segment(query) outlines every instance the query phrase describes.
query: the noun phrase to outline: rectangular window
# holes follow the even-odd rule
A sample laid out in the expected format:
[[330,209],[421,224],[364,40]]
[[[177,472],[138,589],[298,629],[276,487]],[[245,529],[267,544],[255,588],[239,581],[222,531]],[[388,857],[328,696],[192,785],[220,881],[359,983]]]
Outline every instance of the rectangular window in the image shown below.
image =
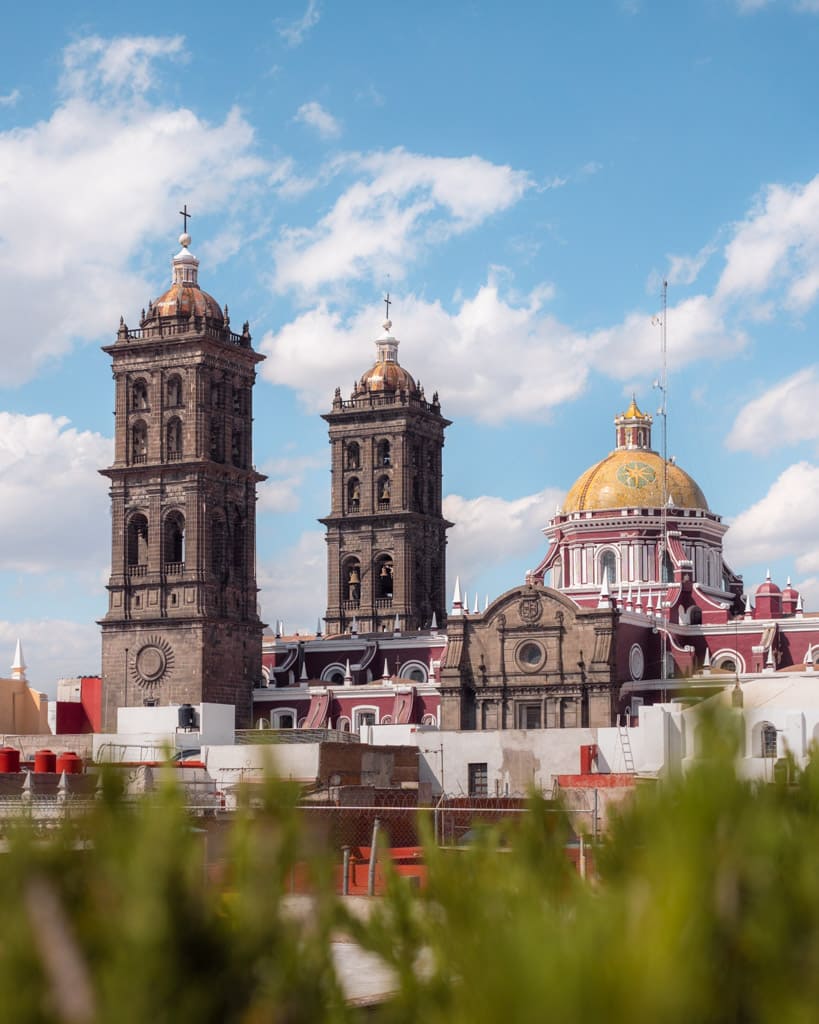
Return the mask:
[[468,784],[469,796],[482,797],[488,795],[488,768],[487,763],[468,763]]
[[560,728],[576,728],[578,725],[578,701],[572,698],[562,698],[560,704],[560,713],[561,717]]
[[542,709],[540,703],[527,703],[518,705],[518,728],[525,729],[540,729],[542,726]]

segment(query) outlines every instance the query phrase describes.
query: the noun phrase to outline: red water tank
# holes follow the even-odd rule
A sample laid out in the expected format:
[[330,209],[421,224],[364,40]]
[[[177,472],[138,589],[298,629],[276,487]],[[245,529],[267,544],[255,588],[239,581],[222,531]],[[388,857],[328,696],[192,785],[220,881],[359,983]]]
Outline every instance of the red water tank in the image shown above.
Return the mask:
[[56,757],[55,753],[48,749],[43,749],[35,752],[34,759],[34,773],[54,773],[56,770]]
[[19,750],[9,747],[0,747],[0,773],[17,773],[20,769],[20,754]]
[[83,760],[74,752],[63,752],[56,758],[56,771],[59,773],[65,772],[67,774],[82,774],[83,770]]

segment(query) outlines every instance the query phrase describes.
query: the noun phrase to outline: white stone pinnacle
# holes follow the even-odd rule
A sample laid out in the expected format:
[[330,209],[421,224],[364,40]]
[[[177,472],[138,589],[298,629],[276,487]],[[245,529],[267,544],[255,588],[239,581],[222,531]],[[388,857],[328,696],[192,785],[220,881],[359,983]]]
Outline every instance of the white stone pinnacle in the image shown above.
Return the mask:
[[21,641],[18,637],[16,644],[15,652],[11,672],[11,679],[25,679],[25,673],[26,665],[24,661]]

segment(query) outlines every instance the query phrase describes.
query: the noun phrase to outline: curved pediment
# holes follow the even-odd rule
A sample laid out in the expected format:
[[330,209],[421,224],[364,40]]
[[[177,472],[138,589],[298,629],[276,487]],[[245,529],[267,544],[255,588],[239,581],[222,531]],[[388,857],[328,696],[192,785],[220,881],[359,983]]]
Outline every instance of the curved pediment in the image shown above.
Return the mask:
[[535,627],[539,625],[556,624],[562,615],[564,623],[575,619],[582,611],[575,602],[555,589],[534,582],[510,589],[495,599],[481,615],[482,621],[488,624],[503,614],[507,627]]

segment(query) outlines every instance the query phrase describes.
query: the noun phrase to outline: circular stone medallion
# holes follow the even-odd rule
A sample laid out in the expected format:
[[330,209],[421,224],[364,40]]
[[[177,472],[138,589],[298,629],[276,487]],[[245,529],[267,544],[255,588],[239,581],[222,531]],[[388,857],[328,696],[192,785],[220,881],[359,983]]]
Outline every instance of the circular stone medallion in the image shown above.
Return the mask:
[[144,645],[137,650],[133,660],[133,671],[139,685],[147,687],[157,685],[170,673],[173,662],[173,651],[171,645],[163,637],[151,636]]
[[629,653],[629,667],[632,680],[636,681],[642,679],[645,667],[645,660],[643,651],[639,644],[633,644]]

